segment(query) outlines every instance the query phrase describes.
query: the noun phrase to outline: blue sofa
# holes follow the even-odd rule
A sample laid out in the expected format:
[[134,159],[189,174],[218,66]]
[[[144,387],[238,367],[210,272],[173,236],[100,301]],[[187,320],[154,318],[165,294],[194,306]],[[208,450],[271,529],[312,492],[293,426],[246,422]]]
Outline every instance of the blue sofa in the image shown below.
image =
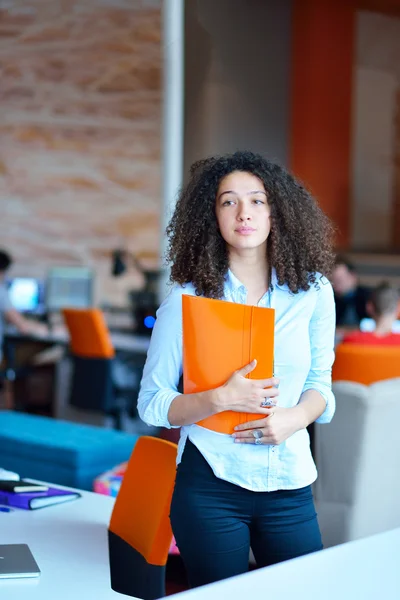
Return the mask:
[[113,430],[12,411],[0,411],[0,467],[17,472],[22,477],[37,479],[91,491],[94,479],[100,474],[120,463],[128,460],[133,449],[138,436]]

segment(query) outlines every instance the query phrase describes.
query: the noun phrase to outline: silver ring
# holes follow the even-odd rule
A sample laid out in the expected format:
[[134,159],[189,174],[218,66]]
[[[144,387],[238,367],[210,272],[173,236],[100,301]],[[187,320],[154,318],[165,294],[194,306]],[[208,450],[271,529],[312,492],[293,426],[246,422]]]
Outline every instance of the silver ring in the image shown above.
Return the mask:
[[257,444],[257,440],[259,440],[263,437],[263,433],[262,430],[258,429],[254,429],[256,430],[252,430],[252,434],[256,441]]
[[276,403],[272,400],[267,398],[261,402],[261,407],[268,407],[276,405],[274,404]]
[[255,445],[261,445],[262,443],[262,442],[261,438],[256,438],[255,441]]

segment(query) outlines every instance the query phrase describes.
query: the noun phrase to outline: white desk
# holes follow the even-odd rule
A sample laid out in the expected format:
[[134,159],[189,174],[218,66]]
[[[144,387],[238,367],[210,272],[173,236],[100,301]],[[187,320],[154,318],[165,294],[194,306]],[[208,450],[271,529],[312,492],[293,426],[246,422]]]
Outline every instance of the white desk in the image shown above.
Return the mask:
[[[112,498],[82,491],[82,498],[68,503],[32,511],[14,511],[10,513],[0,513],[0,543],[28,543],[42,572],[39,580],[0,580],[0,598],[7,600],[68,600],[77,599],[115,600],[129,597],[112,591],[110,585],[108,556],[107,529],[114,501]],[[359,598],[363,600],[399,600],[400,596],[400,528],[395,530],[332,548],[307,556],[220,582],[168,597],[177,600],[236,600],[264,598],[280,600],[353,600]]]
[[16,510],[10,513],[0,513],[0,539],[3,544],[26,543],[28,544],[41,570],[41,575],[38,579],[0,580],[0,598],[6,600],[83,600],[87,599],[106,600],[117,600],[129,597],[113,591],[110,586],[107,534],[107,529],[114,501],[112,498],[88,492],[82,492],[82,498],[67,503],[30,511]]
[[[6,326],[4,334],[10,339],[35,341],[53,344],[67,345],[69,342],[69,336],[65,327],[61,325],[57,325],[52,332],[41,334],[36,334],[32,333],[26,334],[20,334],[14,327]],[[147,353],[149,345],[149,338],[145,336],[140,336],[129,333],[111,332],[110,337],[116,351],[126,351],[134,353]]]
[[358,600],[400,600],[400,570],[399,566],[400,548],[400,528],[394,530],[324,550],[319,552],[270,567],[258,570],[220,582],[170,596],[167,600],[220,600],[224,599],[235,600]]

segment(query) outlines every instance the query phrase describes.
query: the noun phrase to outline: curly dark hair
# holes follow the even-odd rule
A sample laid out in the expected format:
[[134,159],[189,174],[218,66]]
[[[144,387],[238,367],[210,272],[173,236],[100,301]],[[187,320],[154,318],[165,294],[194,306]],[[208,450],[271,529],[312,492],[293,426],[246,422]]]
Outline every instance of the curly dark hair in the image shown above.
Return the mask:
[[229,265],[227,246],[219,231],[215,210],[217,193],[220,181],[227,175],[235,171],[244,171],[257,176],[264,184],[271,210],[271,229],[267,242],[267,252],[269,267],[273,266],[276,270],[278,285],[286,284],[293,293],[310,288],[310,284],[317,284],[316,271],[328,277],[335,261],[332,247],[334,231],[332,224],[305,187],[283,167],[268,160],[262,156],[248,151],[239,151],[232,154],[207,158],[194,163],[190,170],[190,180],[180,194],[172,217],[166,231],[169,242],[166,255],[167,262],[172,263],[170,280],[182,284],[192,282],[197,294],[212,298],[222,298],[224,281]]

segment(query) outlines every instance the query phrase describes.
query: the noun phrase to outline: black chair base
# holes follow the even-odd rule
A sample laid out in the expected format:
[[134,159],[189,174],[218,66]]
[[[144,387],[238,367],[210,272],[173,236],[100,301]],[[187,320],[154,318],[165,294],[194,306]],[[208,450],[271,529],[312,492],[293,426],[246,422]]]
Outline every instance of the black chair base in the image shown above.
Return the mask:
[[149,564],[141,554],[121,538],[109,530],[108,535],[111,588],[117,592],[146,600],[153,600],[165,596],[165,583],[166,567]]

